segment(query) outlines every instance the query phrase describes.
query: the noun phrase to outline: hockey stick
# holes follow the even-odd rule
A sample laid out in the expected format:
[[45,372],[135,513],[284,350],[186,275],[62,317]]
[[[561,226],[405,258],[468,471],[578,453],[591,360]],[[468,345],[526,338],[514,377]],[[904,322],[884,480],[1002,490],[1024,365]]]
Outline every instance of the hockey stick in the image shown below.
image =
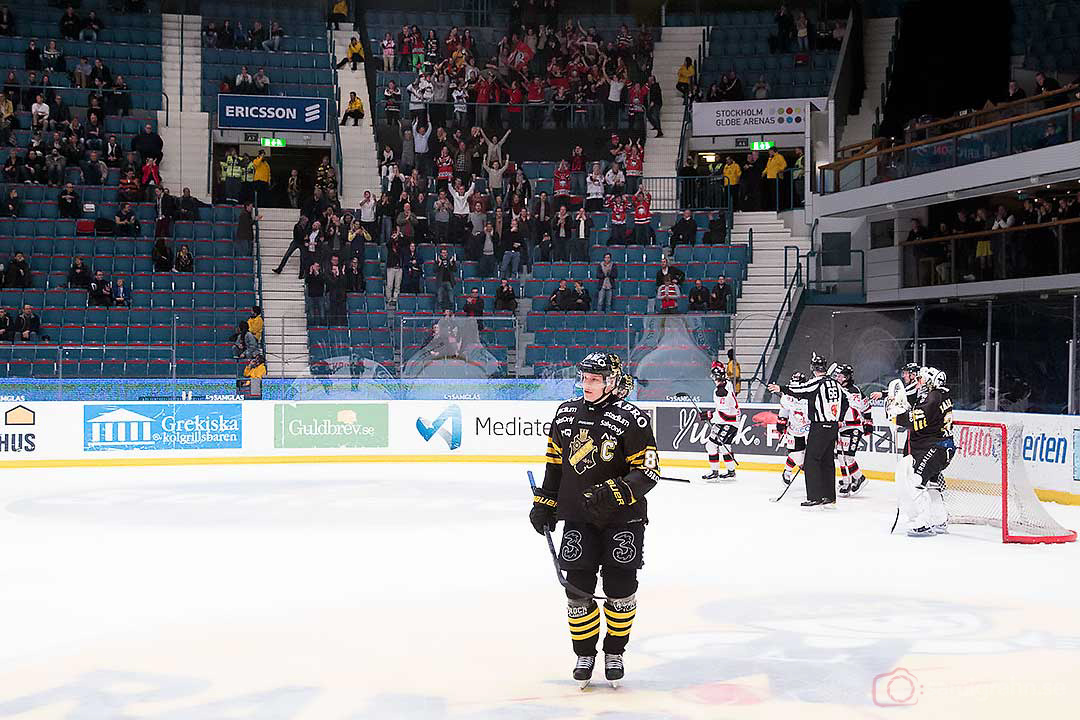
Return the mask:
[[794,483],[794,482],[798,475],[802,470],[802,466],[797,466],[794,474],[792,475],[791,482],[788,483],[783,491],[780,496],[770,501],[774,502],[779,502],[784,496]]
[[[551,532],[545,528],[544,533],[557,577],[559,582],[567,591],[576,595],[583,599],[588,598],[599,600],[608,600],[606,596],[593,594],[579,589],[568,581],[561,570],[558,563],[558,558],[552,537]],[[536,487],[533,471],[527,471],[529,482],[531,487],[535,492]]]

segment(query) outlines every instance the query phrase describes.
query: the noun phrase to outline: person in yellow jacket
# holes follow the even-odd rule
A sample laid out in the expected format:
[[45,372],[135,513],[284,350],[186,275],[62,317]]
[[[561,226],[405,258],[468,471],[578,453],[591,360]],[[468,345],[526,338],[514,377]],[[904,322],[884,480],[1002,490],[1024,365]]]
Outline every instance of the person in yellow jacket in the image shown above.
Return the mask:
[[341,126],[345,126],[348,120],[352,118],[354,126],[359,125],[359,121],[364,118],[364,106],[362,100],[357,96],[355,92],[350,92],[350,98],[340,123]]
[[261,306],[256,305],[251,308],[251,316],[247,319],[248,325],[248,329],[255,337],[257,341],[262,342],[264,322]]
[[782,200],[780,190],[782,176],[787,167],[787,162],[783,155],[774,148],[770,148],[769,155],[763,175],[767,181],[768,186],[766,200],[767,203],[775,203],[771,206],[778,210],[782,208]]
[[742,172],[741,167],[735,162],[731,156],[726,156],[722,171],[724,185],[733,187],[738,186]]
[[337,65],[339,69],[352,62],[352,71],[356,72],[358,64],[364,62],[365,58],[364,48],[362,44],[357,36],[353,36],[347,48],[346,55]]
[[340,30],[340,22],[348,22],[348,5],[347,0],[335,0],[331,10],[328,25],[332,25],[334,30]]
[[249,360],[243,371],[244,378],[261,378],[265,377],[267,371],[264,357],[260,353]]
[[692,95],[696,81],[696,70],[694,66],[694,60],[690,57],[686,57],[683,64],[677,70],[677,81],[676,88],[682,95],[684,99]]
[[254,192],[261,203],[265,203],[268,196],[271,179],[271,168],[269,163],[265,156],[265,151],[260,150],[252,162],[251,168]]
[[734,385],[736,397],[741,391],[741,367],[735,358],[733,349],[727,350],[727,361],[726,365],[727,377]]

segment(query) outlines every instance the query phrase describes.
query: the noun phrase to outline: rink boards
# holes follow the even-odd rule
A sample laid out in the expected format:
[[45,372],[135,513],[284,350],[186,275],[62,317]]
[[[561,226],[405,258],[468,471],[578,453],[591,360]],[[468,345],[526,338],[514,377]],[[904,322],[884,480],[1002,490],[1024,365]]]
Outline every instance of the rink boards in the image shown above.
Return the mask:
[[[87,403],[83,402],[0,402],[0,467],[193,465],[235,463],[346,462],[542,462],[546,435],[558,403],[543,401],[400,401],[384,402],[328,401],[283,402],[267,401]],[[1080,419],[1068,416],[996,413],[958,412],[956,419],[1022,425],[1024,437],[1020,446],[1026,472],[1043,499],[1080,505]],[[649,412],[664,468],[703,468],[706,427],[690,404],[638,403]],[[787,451],[775,430],[776,404],[746,404],[733,446],[743,470],[780,471]],[[863,441],[858,460],[868,475],[891,480],[896,455],[893,428],[875,407],[875,432]],[[987,467],[993,467],[992,449],[977,436],[960,435],[957,439],[963,453],[986,454]]]

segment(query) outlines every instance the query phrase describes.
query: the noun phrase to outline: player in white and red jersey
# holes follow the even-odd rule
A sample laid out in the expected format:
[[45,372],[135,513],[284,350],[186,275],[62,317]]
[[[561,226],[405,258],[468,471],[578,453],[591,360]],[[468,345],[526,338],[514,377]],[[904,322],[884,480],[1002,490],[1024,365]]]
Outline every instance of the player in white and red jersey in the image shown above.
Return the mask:
[[[783,394],[780,400],[780,409],[778,413],[777,431],[781,438],[781,445],[787,446],[789,450],[783,473],[783,481],[786,485],[791,483],[798,468],[802,468],[805,459],[806,441],[810,426],[806,400]],[[806,382],[806,375],[800,372],[794,372],[791,378],[792,385]]]
[[[714,410],[702,410],[702,420],[710,421],[710,429],[705,444],[711,471],[703,476],[703,480],[712,481],[735,479],[735,460],[731,444],[738,430],[740,410],[733,383],[728,379],[725,364],[714,361],[710,373],[715,383],[714,398]],[[722,459],[725,465],[725,471],[722,475],[718,468]]]
[[857,494],[863,487],[866,480],[855,458],[861,439],[872,435],[873,424],[869,397],[864,396],[853,380],[854,373],[853,366],[844,364],[836,367],[834,377],[842,386],[848,397],[848,408],[839,423],[837,450],[841,475],[839,486],[839,495],[844,496]]

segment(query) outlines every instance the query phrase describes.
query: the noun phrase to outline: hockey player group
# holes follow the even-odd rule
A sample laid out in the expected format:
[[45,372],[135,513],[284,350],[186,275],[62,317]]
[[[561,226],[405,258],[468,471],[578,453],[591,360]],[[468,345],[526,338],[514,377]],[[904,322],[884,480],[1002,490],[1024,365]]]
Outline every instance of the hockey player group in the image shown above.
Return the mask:
[[[635,379],[623,371],[618,355],[591,352],[577,367],[583,396],[560,404],[547,439],[546,468],[543,484],[535,489],[529,519],[536,532],[550,536],[559,520],[565,522],[555,562],[567,595],[567,618],[576,661],[572,676],[585,688],[592,680],[602,622],[606,625],[603,642],[605,678],[614,686],[624,677],[623,655],[637,610],[637,571],[642,567],[647,511],[646,494],[661,480],[658,454],[649,416],[627,400]],[[770,391],[781,395],[777,429],[788,452],[782,481],[789,486],[801,470],[805,474],[808,507],[836,505],[835,463],[840,465],[839,496],[857,495],[867,482],[855,458],[863,438],[872,434],[871,401],[882,400],[882,393],[863,394],[855,383],[851,365],[827,364],[816,353],[811,361],[812,379],[794,372],[788,385],[769,384]],[[943,372],[908,364],[884,397],[886,413],[899,427],[903,451],[897,467],[900,508],[912,523],[909,535],[925,537],[946,533],[943,472],[955,453],[952,437],[952,405]],[[713,410],[699,410],[701,420],[710,423],[705,445],[710,468],[704,481],[733,480],[737,466],[732,445],[738,431],[740,407],[724,364],[716,362],[710,370],[714,385]],[[594,595],[599,575],[603,580],[603,595]]]

